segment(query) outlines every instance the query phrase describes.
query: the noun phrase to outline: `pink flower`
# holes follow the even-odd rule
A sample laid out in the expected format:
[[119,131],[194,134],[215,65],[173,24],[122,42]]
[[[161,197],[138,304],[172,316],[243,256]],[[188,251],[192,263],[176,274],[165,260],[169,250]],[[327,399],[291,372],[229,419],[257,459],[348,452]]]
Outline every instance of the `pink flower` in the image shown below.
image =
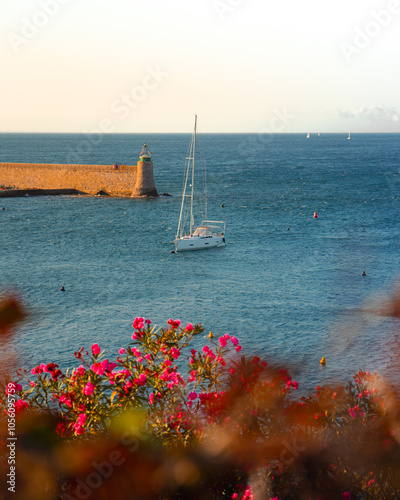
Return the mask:
[[190,392],[188,395],[189,399],[193,401],[194,400],[197,398],[197,393],[195,392]]
[[[14,394],[14,392],[18,392],[22,390],[22,386],[20,384],[12,382],[11,382],[7,385],[6,389],[6,393],[7,395],[11,394],[9,393]],[[12,387],[8,387],[11,385],[12,385]],[[14,389],[13,391],[11,390]]]
[[147,380],[147,379],[146,375],[142,373],[139,377],[138,380],[139,385],[143,386],[144,385],[146,384]]
[[234,346],[237,346],[239,342],[237,338],[233,336],[230,339]]
[[84,429],[83,426],[80,425],[76,423],[75,422],[74,427],[75,433],[78,435],[82,435],[84,433]]
[[251,486],[248,486],[244,493],[243,500],[253,500],[254,498],[252,491],[252,490]]
[[222,356],[218,356],[217,361],[220,365],[221,363],[221,366],[225,366],[226,364],[226,363],[223,357]]
[[236,347],[236,352],[238,352],[243,348],[239,345],[237,346]]
[[107,362],[106,366],[106,370],[110,372],[117,366],[117,364],[113,362]]
[[299,385],[298,382],[294,381],[293,380],[292,385],[294,390],[297,390]]
[[140,317],[136,317],[134,321],[133,322],[133,327],[137,330],[143,329],[144,325],[144,318]]
[[147,361],[150,362],[151,360],[151,354],[148,354],[144,356]]
[[67,406],[72,407],[72,403],[71,399],[67,398],[67,393],[66,395],[65,393],[60,396],[59,401],[60,403],[64,403]]
[[121,355],[125,353],[125,349],[124,348],[120,348],[119,350],[119,354]]
[[352,492],[346,491],[342,493],[341,497],[345,500],[351,500],[352,494],[350,493]]
[[91,364],[91,369],[98,375],[102,376],[104,374],[105,370],[106,367],[102,364],[104,363],[96,363],[92,365]]
[[86,421],[87,417],[88,416],[84,413],[80,413],[77,420],[77,424],[81,425],[83,426]]
[[96,356],[100,354],[100,348],[98,344],[96,343],[94,344],[93,344],[91,348],[92,350],[93,355]]
[[222,347],[226,347],[227,343],[227,338],[226,340],[225,336],[219,338],[219,342],[221,346]]
[[86,421],[87,417],[87,415],[83,413],[82,413],[80,414],[79,414],[78,418],[75,424],[74,425],[74,429],[76,434],[80,435],[84,433],[84,427],[83,427]]
[[89,395],[93,394],[95,387],[95,385],[89,381],[88,381],[83,391],[83,392],[85,395]]
[[194,327],[192,323],[187,323],[185,330],[188,332],[192,332],[194,329]]
[[15,411],[17,413],[29,407],[29,403],[21,399],[20,399],[16,401],[14,405]]
[[152,323],[150,319],[146,319],[145,322],[148,326],[149,325]]
[[43,371],[40,367],[41,366],[38,366],[34,368],[31,371],[31,373],[34,375],[38,375],[44,372]]
[[149,396],[149,404],[151,404],[151,406],[154,402],[154,393],[151,393]]
[[171,354],[175,360],[179,358],[180,354],[180,353],[179,349],[178,349],[174,347],[172,347],[170,353],[171,351]]
[[364,412],[357,406],[353,407],[355,408],[350,408],[349,411],[350,415],[353,419],[357,416],[359,416],[362,420],[364,417]]
[[167,322],[171,327],[172,329],[176,329],[181,325],[181,321],[179,319],[175,320],[173,320],[170,318]]

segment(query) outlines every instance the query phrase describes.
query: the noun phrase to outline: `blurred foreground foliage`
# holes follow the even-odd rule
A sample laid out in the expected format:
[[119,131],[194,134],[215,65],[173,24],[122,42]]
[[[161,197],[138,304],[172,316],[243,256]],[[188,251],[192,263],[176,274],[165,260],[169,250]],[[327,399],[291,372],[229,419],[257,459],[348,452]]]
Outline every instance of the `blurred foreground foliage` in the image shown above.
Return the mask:
[[[115,360],[110,361],[95,343],[88,352],[82,348],[76,353],[77,367],[64,373],[54,362],[39,365],[29,372],[21,369],[10,375],[3,375],[1,382],[2,417],[0,459],[1,492],[8,498],[33,500],[72,499],[118,500],[147,499],[388,499],[400,498],[400,404],[393,388],[387,387],[378,376],[360,370],[345,387],[317,387],[314,393],[301,397],[297,395],[298,385],[286,369],[273,367],[257,357],[240,355],[241,347],[238,339],[227,334],[216,339],[210,332],[208,344],[199,352],[191,348],[192,339],[203,332],[201,325],[181,325],[179,320],[168,320],[165,328],[157,329],[145,318],[135,318],[131,344],[121,349]],[[7,474],[10,468],[9,428],[8,423],[15,416],[16,451],[15,492],[8,492]],[[0,322],[5,318],[4,329],[9,330],[15,322],[23,318],[22,307],[13,299],[0,305]]]

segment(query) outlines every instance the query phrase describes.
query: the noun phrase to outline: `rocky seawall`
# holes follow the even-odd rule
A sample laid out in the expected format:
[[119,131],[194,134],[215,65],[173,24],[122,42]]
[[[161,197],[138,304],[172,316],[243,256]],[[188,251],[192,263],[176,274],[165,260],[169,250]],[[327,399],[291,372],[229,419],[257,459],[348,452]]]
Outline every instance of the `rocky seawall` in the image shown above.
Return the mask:
[[158,196],[153,177],[153,162],[143,162],[139,161],[137,165],[130,166],[126,165],[89,165],[67,164],[5,163],[0,163],[0,186],[4,189],[0,189],[0,197],[48,194],[69,194],[106,195],[118,197],[147,196]]

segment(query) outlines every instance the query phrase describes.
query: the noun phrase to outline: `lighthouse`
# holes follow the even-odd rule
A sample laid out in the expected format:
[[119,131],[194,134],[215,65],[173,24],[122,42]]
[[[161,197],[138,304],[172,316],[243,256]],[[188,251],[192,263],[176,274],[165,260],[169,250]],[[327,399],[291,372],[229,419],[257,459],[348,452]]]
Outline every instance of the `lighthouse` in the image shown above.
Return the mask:
[[139,159],[137,163],[137,172],[136,183],[133,191],[132,196],[149,196],[158,197],[158,193],[154,182],[153,169],[152,154],[149,150],[147,144],[145,144],[139,154]]

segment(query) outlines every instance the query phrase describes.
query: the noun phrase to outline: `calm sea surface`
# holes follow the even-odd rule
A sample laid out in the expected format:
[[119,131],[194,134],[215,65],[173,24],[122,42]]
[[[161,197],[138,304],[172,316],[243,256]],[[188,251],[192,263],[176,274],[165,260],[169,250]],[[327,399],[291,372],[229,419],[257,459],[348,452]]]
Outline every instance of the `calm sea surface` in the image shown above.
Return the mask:
[[[156,199],[116,199],[104,197],[32,197],[0,199],[0,291],[18,290],[31,314],[13,340],[19,364],[30,368],[40,362],[58,362],[64,369],[75,365],[73,351],[96,342],[108,350],[110,359],[131,340],[133,317],[145,316],[161,327],[170,317],[204,324],[206,331],[219,335],[227,332],[239,337],[245,351],[288,366],[305,389],[329,381],[344,381],[360,368],[376,371],[393,381],[399,378],[399,320],[378,314],[382,300],[394,292],[400,272],[400,175],[400,135],[353,134],[349,141],[346,134],[303,135],[244,135],[199,134],[200,149],[207,162],[209,218],[226,220],[227,247],[179,254],[171,254],[178,220],[185,158],[190,134],[107,135],[103,137],[59,134],[0,134],[0,161],[66,163],[73,157],[77,163],[96,164],[135,163],[144,141],[153,153],[155,180],[158,192],[173,195]],[[325,370],[318,363],[323,355],[328,359]],[[204,345],[205,339],[197,339],[197,347]],[[66,293],[58,291],[65,282]],[[364,267],[368,276],[360,275]]]

